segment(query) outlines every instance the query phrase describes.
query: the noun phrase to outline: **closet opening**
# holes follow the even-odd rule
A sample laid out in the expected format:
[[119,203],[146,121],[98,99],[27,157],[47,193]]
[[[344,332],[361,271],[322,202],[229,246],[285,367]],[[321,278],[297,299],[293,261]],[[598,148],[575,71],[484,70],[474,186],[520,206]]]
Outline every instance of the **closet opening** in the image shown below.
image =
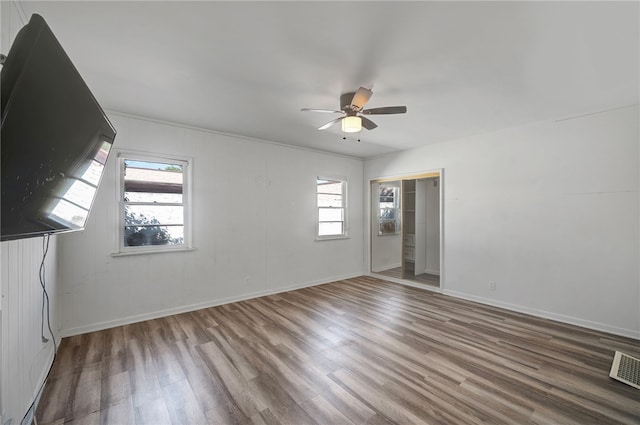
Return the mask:
[[442,290],[442,170],[420,174],[371,180],[370,184],[371,214],[370,251],[370,272],[381,277],[427,288]]

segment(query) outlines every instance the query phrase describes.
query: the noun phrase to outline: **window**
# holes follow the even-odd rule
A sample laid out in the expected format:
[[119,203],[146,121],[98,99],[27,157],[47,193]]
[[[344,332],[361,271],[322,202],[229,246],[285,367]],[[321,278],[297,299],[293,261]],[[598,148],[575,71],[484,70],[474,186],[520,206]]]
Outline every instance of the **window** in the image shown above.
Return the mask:
[[121,216],[119,251],[123,253],[148,252],[190,248],[189,216],[189,160],[145,157],[120,153],[119,157],[120,167],[120,218]]
[[400,205],[399,200],[399,186],[383,185],[379,185],[379,235],[396,234],[400,232],[400,213],[399,209]]
[[317,177],[317,200],[318,216],[317,239],[331,239],[335,238],[346,237],[346,180],[329,179]]

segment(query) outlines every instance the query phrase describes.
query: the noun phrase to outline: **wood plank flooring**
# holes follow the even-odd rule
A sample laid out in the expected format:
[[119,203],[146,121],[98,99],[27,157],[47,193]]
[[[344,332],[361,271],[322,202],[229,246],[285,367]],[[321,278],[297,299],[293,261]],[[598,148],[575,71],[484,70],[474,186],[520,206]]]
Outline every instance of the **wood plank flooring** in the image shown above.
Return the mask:
[[406,271],[403,273],[402,267],[397,267],[395,268],[389,269],[377,272],[375,272],[376,274],[392,278],[408,280],[414,282],[423,284],[434,287],[439,287],[440,283],[440,276],[432,274],[424,273],[417,275],[410,271],[408,272]]
[[139,323],[64,339],[37,411],[38,424],[47,424],[320,424],[640,424],[640,391],[607,377],[615,349],[640,357],[640,341],[523,315],[369,277],[361,277]]

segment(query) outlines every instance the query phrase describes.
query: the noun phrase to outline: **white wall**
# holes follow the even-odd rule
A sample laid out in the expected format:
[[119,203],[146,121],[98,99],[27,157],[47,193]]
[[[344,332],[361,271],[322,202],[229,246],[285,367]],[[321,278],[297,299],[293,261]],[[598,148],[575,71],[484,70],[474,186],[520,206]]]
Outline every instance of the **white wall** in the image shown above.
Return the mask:
[[[458,296],[633,337],[640,338],[639,219],[639,152],[638,106],[555,122],[543,122],[433,145],[365,161],[365,186],[368,179],[445,168],[441,188],[444,192],[444,292]],[[489,280],[497,283],[496,291],[489,291]]]
[[[0,310],[0,423],[4,424],[11,420],[14,424],[20,422],[34,399],[52,363],[54,350],[53,341],[45,330],[49,343],[43,343],[41,339],[41,313],[42,291],[39,279],[39,270],[42,257],[42,237],[24,240],[0,243],[0,291],[1,295]],[[2,1],[0,5],[0,52],[7,54],[12,41],[17,33],[26,21],[20,10],[12,3]],[[53,331],[57,334],[59,327],[57,319],[57,248],[56,237],[52,237],[45,267],[46,272],[45,279],[51,302],[51,319]]]
[[[117,130],[115,148],[193,157],[194,251],[117,257],[110,256],[116,245],[117,207],[115,154],[111,156],[85,232],[61,236],[60,241],[60,285],[61,323],[65,336],[167,314],[362,274],[363,258],[363,164],[361,160],[305,150],[113,114],[112,121]],[[348,181],[348,220],[350,239],[315,241],[316,221],[316,179],[319,175],[327,177],[346,177]]]
[[[41,324],[42,291],[39,279],[39,271],[43,253],[42,237],[22,240],[0,243],[2,299],[2,397],[3,421],[13,419],[14,423],[20,423],[36,395],[52,363],[54,350],[53,341],[48,333],[46,318],[44,323],[45,329],[44,335],[50,342],[42,343]],[[45,265],[45,280],[50,302],[51,325],[57,341],[61,341],[58,334],[57,280],[56,237],[52,235]]]

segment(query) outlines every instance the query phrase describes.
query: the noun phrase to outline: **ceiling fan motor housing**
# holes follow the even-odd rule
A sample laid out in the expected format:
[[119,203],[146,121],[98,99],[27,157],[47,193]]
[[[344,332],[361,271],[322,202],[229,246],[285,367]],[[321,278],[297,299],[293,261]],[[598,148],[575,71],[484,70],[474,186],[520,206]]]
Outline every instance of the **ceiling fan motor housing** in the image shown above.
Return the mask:
[[348,92],[350,93],[345,93],[340,96],[340,108],[341,110],[346,112],[351,110],[352,109],[350,105],[356,93],[354,92]]

